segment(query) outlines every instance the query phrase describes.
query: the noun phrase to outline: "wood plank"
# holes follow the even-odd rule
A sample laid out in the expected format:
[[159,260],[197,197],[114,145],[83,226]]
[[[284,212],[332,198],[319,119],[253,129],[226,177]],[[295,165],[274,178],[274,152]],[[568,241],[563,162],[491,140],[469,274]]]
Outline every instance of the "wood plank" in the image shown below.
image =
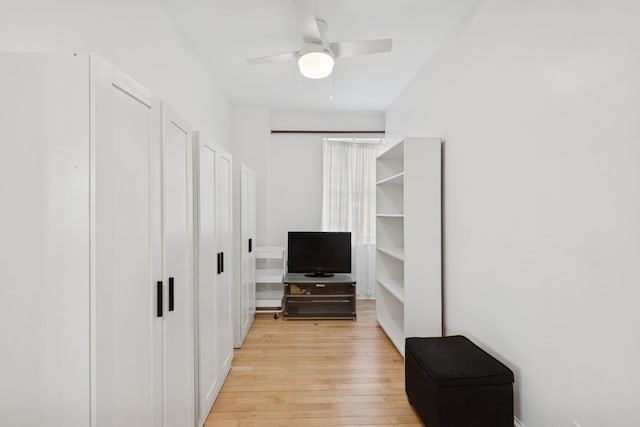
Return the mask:
[[375,321],[375,301],[358,301],[358,320],[291,320],[275,319],[269,314],[258,315],[241,349],[235,350],[233,367],[205,423],[205,427],[268,426],[421,426],[421,422],[408,402],[404,389],[404,360]]

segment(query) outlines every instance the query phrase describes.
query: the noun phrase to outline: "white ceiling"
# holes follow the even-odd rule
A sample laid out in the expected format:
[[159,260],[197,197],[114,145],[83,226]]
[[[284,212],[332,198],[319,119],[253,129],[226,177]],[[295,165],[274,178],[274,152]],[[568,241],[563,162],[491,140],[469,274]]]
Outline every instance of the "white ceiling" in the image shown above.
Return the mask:
[[393,52],[349,58],[337,59],[332,77],[321,80],[309,80],[299,75],[295,61],[252,65],[246,63],[247,58],[298,50],[302,43],[290,0],[163,0],[169,12],[185,39],[188,48],[212,73],[233,104],[265,105],[274,110],[369,111],[384,111],[441,44],[459,29],[475,4],[477,0],[310,0],[316,17],[328,22],[327,39],[331,42],[370,39],[393,38]]

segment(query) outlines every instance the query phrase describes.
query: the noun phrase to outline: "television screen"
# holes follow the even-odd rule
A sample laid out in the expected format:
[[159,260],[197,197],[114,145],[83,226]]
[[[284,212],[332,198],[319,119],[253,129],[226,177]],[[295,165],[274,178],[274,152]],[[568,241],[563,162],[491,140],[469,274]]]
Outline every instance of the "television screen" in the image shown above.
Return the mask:
[[288,273],[303,273],[316,276],[327,276],[336,273],[351,273],[351,232],[288,232]]

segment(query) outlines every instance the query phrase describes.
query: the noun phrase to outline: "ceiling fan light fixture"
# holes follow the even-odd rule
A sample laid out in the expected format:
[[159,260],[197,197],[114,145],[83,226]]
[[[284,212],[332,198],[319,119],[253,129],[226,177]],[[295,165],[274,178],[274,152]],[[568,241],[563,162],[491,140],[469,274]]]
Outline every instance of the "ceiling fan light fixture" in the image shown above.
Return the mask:
[[300,73],[305,77],[311,79],[321,79],[329,76],[332,72],[335,62],[333,56],[329,53],[323,50],[321,51],[313,51],[302,54],[298,60],[298,65]]

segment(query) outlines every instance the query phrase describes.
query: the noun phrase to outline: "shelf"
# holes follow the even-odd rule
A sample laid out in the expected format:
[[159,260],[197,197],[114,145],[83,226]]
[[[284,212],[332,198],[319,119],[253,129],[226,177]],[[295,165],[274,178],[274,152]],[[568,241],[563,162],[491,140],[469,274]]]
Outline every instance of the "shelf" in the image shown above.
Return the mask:
[[268,308],[281,307],[284,294],[283,290],[266,290],[268,291],[260,290],[256,290],[256,308]]
[[400,302],[404,303],[404,287],[403,280],[401,279],[385,278],[379,277],[378,280],[379,285],[384,288]]
[[403,261],[404,261],[404,252],[402,248],[377,247],[378,251],[398,260]]
[[283,277],[284,277],[284,273],[283,269],[256,269],[256,283],[282,283]]
[[404,181],[404,172],[401,172],[386,178],[380,180],[375,183],[378,185],[384,185],[382,184],[391,185],[402,185]]
[[284,287],[283,283],[285,268],[284,247],[255,247],[255,254],[256,265],[255,272],[255,305],[257,313],[273,313],[276,319],[282,311],[283,300],[284,296]]
[[257,309],[266,308],[277,308],[279,312],[280,310],[281,312],[282,300],[282,299],[256,299],[256,307]]
[[256,298],[259,299],[276,299],[281,300],[284,295],[284,289],[270,290],[263,290],[260,289],[256,290]]
[[405,169],[404,164],[404,143],[401,142],[392,146],[377,156],[376,163],[376,178],[377,184],[402,184],[404,179],[404,173]]
[[284,256],[284,247],[256,247],[255,251],[256,253],[256,258],[261,259],[282,259]]
[[404,338],[408,336],[440,336],[442,330],[442,140],[436,137],[408,137],[377,156],[376,165],[376,317],[380,326],[400,353],[404,353]]

